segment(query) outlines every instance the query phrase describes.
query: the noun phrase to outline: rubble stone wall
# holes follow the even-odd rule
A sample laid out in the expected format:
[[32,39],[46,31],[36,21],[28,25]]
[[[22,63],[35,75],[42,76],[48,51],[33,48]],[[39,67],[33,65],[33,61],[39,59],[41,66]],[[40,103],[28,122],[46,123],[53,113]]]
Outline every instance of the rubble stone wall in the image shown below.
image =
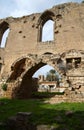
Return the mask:
[[[33,84],[29,82],[32,80],[29,77],[27,80],[27,76],[30,77],[41,67],[47,64],[51,65],[52,66],[60,72],[58,65],[59,64],[60,64],[59,60],[66,64],[66,62],[71,60],[67,60],[67,58],[72,58],[73,60],[75,57],[75,63],[77,59],[77,57],[79,58],[77,62],[77,63],[80,62],[80,58],[81,59],[81,63],[80,63],[82,67],[78,67],[84,69],[84,3],[79,4],[77,3],[66,3],[64,4],[55,6],[50,9],[44,11],[44,12],[21,17],[22,18],[15,18],[11,17],[3,19],[0,19],[0,45],[1,43],[2,37],[4,33],[8,28],[10,32],[6,41],[6,44],[4,48],[0,48],[0,82],[11,82],[15,85],[12,87],[21,86],[23,92],[24,91],[26,91],[27,87],[27,85],[30,86]],[[52,20],[54,23],[54,28],[53,32],[54,36],[54,40],[50,41],[42,42],[42,30],[44,25],[48,20]],[[81,72],[82,77],[84,73],[83,71],[82,71]],[[22,87],[26,85],[25,89]],[[72,75],[73,71],[69,74]],[[11,83],[7,85],[10,86]],[[64,72],[63,70],[63,74],[64,76]],[[30,88],[28,91],[30,92]]]

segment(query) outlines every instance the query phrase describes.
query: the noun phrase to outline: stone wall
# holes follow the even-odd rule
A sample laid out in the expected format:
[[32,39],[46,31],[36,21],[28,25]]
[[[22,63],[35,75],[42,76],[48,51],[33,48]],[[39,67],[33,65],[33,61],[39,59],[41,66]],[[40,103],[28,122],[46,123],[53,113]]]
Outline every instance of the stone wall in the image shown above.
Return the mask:
[[[67,82],[70,85],[70,80],[69,83],[67,78],[66,83],[65,80],[67,77],[68,79],[69,70],[67,74],[65,67],[70,60],[71,57],[71,59],[75,59],[75,63],[76,63],[77,57],[82,60],[80,61],[81,67],[83,71],[84,66],[84,3],[79,4],[77,3],[66,3],[64,4],[55,6],[50,9],[43,12],[42,13],[32,14],[28,16],[24,16],[20,18],[15,18],[11,17],[3,19],[0,20],[0,42],[1,42],[4,32],[8,29],[10,30],[6,43],[5,47],[4,48],[0,48],[0,82],[5,81],[8,83],[8,87],[12,83],[14,88],[12,88],[12,89],[21,87],[20,88],[20,93],[29,97],[26,92],[27,89],[31,94],[32,79],[32,76],[38,69],[47,64],[52,66],[53,67],[61,74],[63,78],[63,83],[64,81],[66,86]],[[52,20],[54,23],[54,29],[53,31],[54,35],[54,39],[55,40],[51,41],[42,42],[42,30],[44,25],[48,20]],[[84,78],[84,72],[81,71],[81,76],[83,76]],[[70,76],[72,76],[73,70],[71,73],[70,71]],[[60,71],[59,67],[60,68],[60,63],[62,66]],[[75,66],[71,65],[72,69],[73,68]],[[72,86],[74,84],[72,83],[71,83]],[[68,67],[70,67],[69,64]],[[76,67],[75,70],[77,70]],[[66,78],[64,78],[65,75]],[[78,61],[77,64],[78,66]]]

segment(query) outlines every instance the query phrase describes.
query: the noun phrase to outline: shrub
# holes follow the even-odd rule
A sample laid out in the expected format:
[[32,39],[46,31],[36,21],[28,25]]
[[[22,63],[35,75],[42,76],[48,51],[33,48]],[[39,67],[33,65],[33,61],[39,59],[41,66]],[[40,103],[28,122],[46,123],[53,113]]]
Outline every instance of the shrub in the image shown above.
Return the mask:
[[48,98],[52,97],[56,95],[64,95],[64,92],[33,92],[32,95],[33,98]]
[[3,83],[2,86],[1,86],[4,91],[7,91],[7,84],[5,83]]

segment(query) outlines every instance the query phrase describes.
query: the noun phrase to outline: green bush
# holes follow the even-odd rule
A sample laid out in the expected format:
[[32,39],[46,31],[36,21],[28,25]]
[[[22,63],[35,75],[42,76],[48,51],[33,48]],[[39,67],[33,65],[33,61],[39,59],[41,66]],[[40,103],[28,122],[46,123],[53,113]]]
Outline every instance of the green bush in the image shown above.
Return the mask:
[[48,98],[52,97],[56,95],[64,95],[64,92],[33,92],[32,95],[33,98]]
[[4,91],[7,91],[7,84],[5,83],[3,83],[2,86],[1,86]]

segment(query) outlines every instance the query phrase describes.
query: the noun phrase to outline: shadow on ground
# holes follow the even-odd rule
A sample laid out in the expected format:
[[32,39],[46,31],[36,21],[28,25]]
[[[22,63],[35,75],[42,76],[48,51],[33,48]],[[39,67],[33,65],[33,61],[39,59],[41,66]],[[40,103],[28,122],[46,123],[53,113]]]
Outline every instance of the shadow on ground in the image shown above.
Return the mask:
[[[17,100],[1,99],[0,102],[1,102],[0,109],[0,130],[7,130],[11,130],[10,128],[7,129],[7,126],[2,125],[1,123],[5,122],[9,119],[8,118],[15,115],[19,112],[32,112],[31,116],[28,122],[29,123],[29,127],[25,126],[25,123],[20,125],[22,126],[19,128],[13,126],[12,130],[79,130],[84,130],[84,110],[83,112],[84,107],[84,103],[70,103],[52,104],[44,103],[44,100],[38,100],[40,99],[34,100]],[[26,127],[23,127],[24,126]]]

